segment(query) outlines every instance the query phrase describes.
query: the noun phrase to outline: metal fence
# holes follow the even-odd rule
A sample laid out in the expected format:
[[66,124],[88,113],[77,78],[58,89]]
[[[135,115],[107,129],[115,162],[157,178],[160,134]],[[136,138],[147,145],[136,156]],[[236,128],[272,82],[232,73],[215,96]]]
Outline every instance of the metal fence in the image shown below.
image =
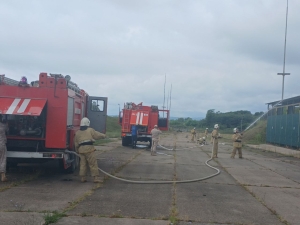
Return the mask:
[[300,137],[300,126],[299,128],[300,117],[299,108],[300,110],[299,104],[294,104],[292,105],[284,105],[277,107],[275,107],[268,112],[267,123],[266,139],[267,143],[281,145],[281,146],[294,148],[299,150],[300,144],[299,135]]

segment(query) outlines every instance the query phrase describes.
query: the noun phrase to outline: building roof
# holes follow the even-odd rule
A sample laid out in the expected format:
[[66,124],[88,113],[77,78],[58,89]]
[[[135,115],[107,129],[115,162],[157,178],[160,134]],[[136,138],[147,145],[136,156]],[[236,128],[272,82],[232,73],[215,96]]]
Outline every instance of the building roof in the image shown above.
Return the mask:
[[[269,105],[268,106],[268,108],[271,104],[272,107],[278,103],[279,103],[278,105],[279,106],[288,105],[300,103],[300,96],[295,96],[297,97],[288,98],[283,100],[282,102],[281,101],[281,100],[270,102],[265,104]],[[281,103],[280,103],[278,102],[281,102]]]

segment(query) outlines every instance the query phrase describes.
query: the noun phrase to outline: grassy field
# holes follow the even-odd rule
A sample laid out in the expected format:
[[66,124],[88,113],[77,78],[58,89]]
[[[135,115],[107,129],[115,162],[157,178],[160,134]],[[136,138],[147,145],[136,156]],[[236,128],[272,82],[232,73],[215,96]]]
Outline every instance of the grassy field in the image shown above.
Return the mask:
[[106,134],[107,138],[105,139],[95,140],[97,141],[93,144],[96,145],[105,145],[105,144],[110,142],[115,141],[121,140],[121,127],[118,123],[118,117],[112,117],[108,116],[107,119]]
[[[259,121],[253,126],[245,132],[244,131],[243,139],[243,143],[246,144],[262,144],[266,143],[266,130],[267,122],[266,120],[262,120],[260,121]],[[228,132],[224,133],[223,134],[221,130],[220,132],[224,142],[232,142],[231,137],[232,139],[233,132],[231,133]]]
[[[267,122],[266,120],[262,120],[260,121],[259,121],[253,126],[245,132],[244,131],[243,139],[243,143],[246,144],[262,144],[266,143],[266,130]],[[232,141],[233,129],[220,129],[219,132],[222,138],[221,137],[220,142],[227,142],[231,143]],[[197,135],[197,137],[201,137],[204,136],[204,129],[202,129],[202,132],[200,129],[200,134]],[[209,133],[208,138],[208,140],[209,142],[211,137]],[[189,130],[185,131],[189,133]]]
[[266,132],[267,122],[266,120],[262,120],[260,121],[259,121],[251,128],[244,133],[244,135],[243,139],[244,143],[253,144],[261,144],[266,143]]
[[106,133],[107,137],[112,138],[120,138],[121,134],[121,127],[118,122],[118,117],[112,117],[108,116],[107,119],[107,126]]
[[[265,143],[266,139],[266,130],[267,122],[266,120],[262,120],[257,122],[257,123],[244,133],[243,142],[246,144],[261,144]],[[101,145],[102,145],[108,142],[119,140],[121,140],[121,127],[118,123],[118,117],[112,117],[108,116],[107,119],[107,125],[106,134],[108,138],[109,139],[105,139],[99,140],[94,144]],[[233,134],[231,129],[229,130],[220,130],[220,131],[222,138],[222,142],[232,142],[231,138]],[[200,136],[201,136],[205,134],[200,134]],[[210,137],[209,135],[209,139],[210,141]]]

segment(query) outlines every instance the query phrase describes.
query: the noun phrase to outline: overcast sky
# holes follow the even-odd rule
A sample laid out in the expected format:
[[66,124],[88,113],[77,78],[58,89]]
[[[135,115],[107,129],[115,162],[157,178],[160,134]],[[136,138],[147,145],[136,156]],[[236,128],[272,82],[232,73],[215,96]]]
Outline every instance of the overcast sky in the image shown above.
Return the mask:
[[[26,75],[29,81],[36,80],[40,72],[69,74],[74,82],[91,95],[108,97],[108,115],[118,115],[118,103],[123,107],[124,102],[142,102],[146,105],[157,105],[162,108],[164,100],[164,82],[166,74],[165,105],[172,84],[171,117],[204,117],[208,109],[224,112],[240,110],[248,110],[252,112],[266,111],[265,103],[281,99],[282,83],[282,76],[278,76],[277,72],[283,72],[283,62],[286,8],[287,0],[105,0],[42,0],[10,0],[0,2],[1,33],[0,38],[0,73],[17,80]],[[292,75],[285,77],[285,98],[299,96],[300,48],[300,0],[289,0],[286,61],[286,71]]]

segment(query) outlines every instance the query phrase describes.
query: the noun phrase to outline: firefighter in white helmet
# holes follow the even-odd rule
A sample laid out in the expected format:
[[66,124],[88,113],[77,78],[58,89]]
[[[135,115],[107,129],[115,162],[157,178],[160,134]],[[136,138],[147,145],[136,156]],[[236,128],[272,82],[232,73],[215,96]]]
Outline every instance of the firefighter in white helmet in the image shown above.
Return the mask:
[[233,143],[233,150],[231,154],[231,158],[234,158],[237,150],[238,150],[239,158],[243,158],[242,155],[242,143],[243,133],[240,133],[238,129],[239,128],[234,128],[233,130],[233,134],[234,133],[232,137]]
[[196,132],[195,128],[196,130],[195,126],[191,131],[191,141],[194,141],[196,136]]
[[211,157],[215,158],[218,158],[218,140],[220,137],[218,132],[219,126],[220,125],[216,124],[214,125],[214,129],[211,135],[212,135],[213,151],[213,156]]
[[1,181],[3,182],[7,181],[6,174],[6,155],[7,151],[6,146],[6,141],[7,141],[5,132],[8,131],[8,127],[7,124],[2,121],[2,116],[0,113],[0,167]]
[[90,120],[85,117],[81,120],[80,125],[80,130],[77,131],[75,135],[75,148],[76,152],[78,152],[80,156],[80,170],[79,174],[81,178],[81,182],[86,182],[87,180],[86,176],[87,174],[87,166],[89,166],[90,172],[94,179],[94,183],[99,183],[103,181],[100,179],[97,161],[95,153],[95,148],[93,144],[95,140],[103,138],[107,137],[106,136],[106,135],[94,130],[94,129],[89,127],[90,125]]
[[162,132],[162,131],[159,130],[157,125],[155,125],[153,129],[151,131],[152,138],[151,151],[151,155],[154,156],[156,155],[156,148],[158,144],[159,140],[159,137]]

